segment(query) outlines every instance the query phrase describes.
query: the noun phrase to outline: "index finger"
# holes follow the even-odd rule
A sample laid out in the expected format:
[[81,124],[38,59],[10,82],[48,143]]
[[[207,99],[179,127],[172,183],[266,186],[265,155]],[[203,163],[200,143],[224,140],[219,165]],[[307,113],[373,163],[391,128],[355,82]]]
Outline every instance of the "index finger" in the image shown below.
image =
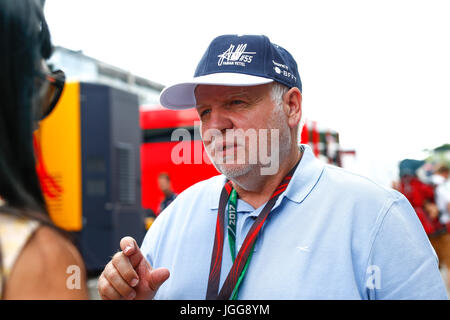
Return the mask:
[[135,268],[141,263],[142,259],[145,259],[135,240],[131,237],[127,236],[121,239],[120,243],[120,247],[124,254],[124,255],[128,257],[133,268]]

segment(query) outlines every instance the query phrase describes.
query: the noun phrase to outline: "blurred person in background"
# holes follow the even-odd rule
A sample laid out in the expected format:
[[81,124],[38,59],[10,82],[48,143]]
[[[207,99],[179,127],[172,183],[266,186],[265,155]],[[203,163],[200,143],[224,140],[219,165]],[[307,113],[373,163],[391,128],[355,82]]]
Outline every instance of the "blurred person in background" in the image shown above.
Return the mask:
[[159,207],[159,210],[158,215],[176,198],[177,194],[173,192],[170,179],[168,173],[163,172],[159,174],[158,179],[158,185],[160,189],[163,193],[164,194],[164,198]]
[[439,221],[439,212],[434,199],[434,190],[432,186],[421,181],[417,175],[418,169],[424,165],[425,161],[410,159],[405,159],[400,162],[399,167],[400,182],[397,185],[397,190],[404,194],[415,210],[424,229],[428,236],[432,237],[438,234],[442,231],[442,226]]
[[448,178],[449,178],[449,167],[445,165],[439,165],[435,171],[433,178],[433,182],[436,186],[436,203],[439,210],[439,219],[442,224],[447,226],[447,230],[449,231],[450,225],[450,186]]
[[33,130],[38,127],[40,121],[50,113],[56,104],[64,85],[64,75],[61,71],[51,72],[45,62],[50,56],[52,51],[49,31],[43,13],[41,3],[36,0],[0,0],[0,192],[0,294],[3,299],[87,299],[88,295],[84,263],[80,254],[65,232],[56,227],[49,217],[36,170],[36,163],[33,145]]
[[444,227],[445,232],[439,235],[434,241],[437,242],[438,254],[440,265],[445,267],[447,271],[447,287],[450,291],[450,186],[448,178],[449,178],[449,168],[445,165],[439,165],[436,169],[432,178],[435,185],[435,199],[439,212],[439,221]]
[[[398,185],[400,193],[403,193],[410,202],[419,218],[438,257],[440,267],[444,266],[448,269],[447,286],[450,289],[450,270],[448,270],[450,266],[450,236],[445,225],[441,222],[442,210],[440,213],[439,203],[437,195],[437,188],[435,191],[435,185],[431,184],[425,183],[418,177],[417,172],[425,163],[424,161],[409,159],[402,160],[399,165],[400,173],[400,182]],[[437,177],[435,173],[432,179],[434,183],[443,182],[442,177]]]

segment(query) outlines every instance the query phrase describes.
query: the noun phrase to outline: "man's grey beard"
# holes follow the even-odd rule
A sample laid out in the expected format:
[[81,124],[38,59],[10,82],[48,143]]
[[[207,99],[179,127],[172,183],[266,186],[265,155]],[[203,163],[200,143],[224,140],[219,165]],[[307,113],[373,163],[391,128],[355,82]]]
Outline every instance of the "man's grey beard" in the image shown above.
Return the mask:
[[[236,165],[231,167],[227,166],[224,164],[216,164],[213,160],[212,162],[213,164],[217,170],[231,180],[231,179],[246,175],[253,170],[259,166],[256,164],[244,164]],[[211,159],[211,157],[208,152],[208,157],[209,155]]]
[[[255,164],[251,163],[239,164],[235,164],[232,166],[227,166],[225,160],[225,164],[221,163],[216,163],[214,159],[206,146],[204,145],[206,151],[212,163],[216,169],[230,180],[242,176],[247,175],[251,176],[252,175],[259,176],[263,172],[264,168],[273,167],[277,168],[273,174],[277,172],[280,166],[280,162],[286,159],[289,154],[291,147],[292,139],[289,127],[287,123],[287,118],[282,108],[282,105],[277,105],[274,109],[271,118],[272,120],[269,125],[269,131],[272,134],[271,130],[278,130],[279,135],[278,140],[274,142],[278,144],[275,148],[273,148],[272,139],[267,139],[267,149],[271,162],[268,164],[261,164],[259,161]],[[278,152],[278,156],[274,158],[273,152]],[[247,155],[246,163],[248,161],[249,155]]]

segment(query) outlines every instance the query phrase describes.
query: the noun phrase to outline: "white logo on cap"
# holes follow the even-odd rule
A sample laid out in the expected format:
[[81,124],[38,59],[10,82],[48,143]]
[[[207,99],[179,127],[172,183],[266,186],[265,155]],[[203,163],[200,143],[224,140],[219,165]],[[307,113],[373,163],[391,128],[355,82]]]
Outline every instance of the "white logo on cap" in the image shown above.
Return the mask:
[[289,67],[283,64],[275,62],[273,59],[272,61],[275,66],[274,65],[274,69],[276,73],[284,76],[285,77],[290,78],[290,80],[297,81],[296,77],[293,73],[288,71],[289,69]]
[[234,51],[235,47],[232,43],[229,48],[223,53],[219,55],[218,66],[225,65],[239,65],[245,67],[246,63],[251,63],[253,56],[257,52],[244,52],[248,44],[239,44]]
[[272,61],[275,66],[285,69],[286,70],[290,69],[287,67],[289,66],[283,65],[285,64],[278,63],[273,60]]

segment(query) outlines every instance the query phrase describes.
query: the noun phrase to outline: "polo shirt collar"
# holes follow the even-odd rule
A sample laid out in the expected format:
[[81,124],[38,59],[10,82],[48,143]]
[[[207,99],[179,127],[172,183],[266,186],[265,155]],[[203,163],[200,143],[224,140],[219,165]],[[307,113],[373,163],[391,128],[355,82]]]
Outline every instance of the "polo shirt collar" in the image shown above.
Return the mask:
[[320,178],[325,167],[324,163],[315,157],[309,145],[303,143],[304,150],[302,158],[285,192],[284,196],[288,198],[288,199],[297,203],[301,203],[309,194],[313,190]]
[[[300,203],[305,199],[314,188],[320,178],[325,166],[325,164],[316,158],[313,153],[310,146],[306,144],[303,144],[304,150],[302,158],[287,188],[282,197],[279,198],[276,205],[280,202],[283,197],[286,197],[293,202]],[[218,208],[221,191],[226,181],[226,177],[222,174],[210,189],[210,210],[217,210]]]

